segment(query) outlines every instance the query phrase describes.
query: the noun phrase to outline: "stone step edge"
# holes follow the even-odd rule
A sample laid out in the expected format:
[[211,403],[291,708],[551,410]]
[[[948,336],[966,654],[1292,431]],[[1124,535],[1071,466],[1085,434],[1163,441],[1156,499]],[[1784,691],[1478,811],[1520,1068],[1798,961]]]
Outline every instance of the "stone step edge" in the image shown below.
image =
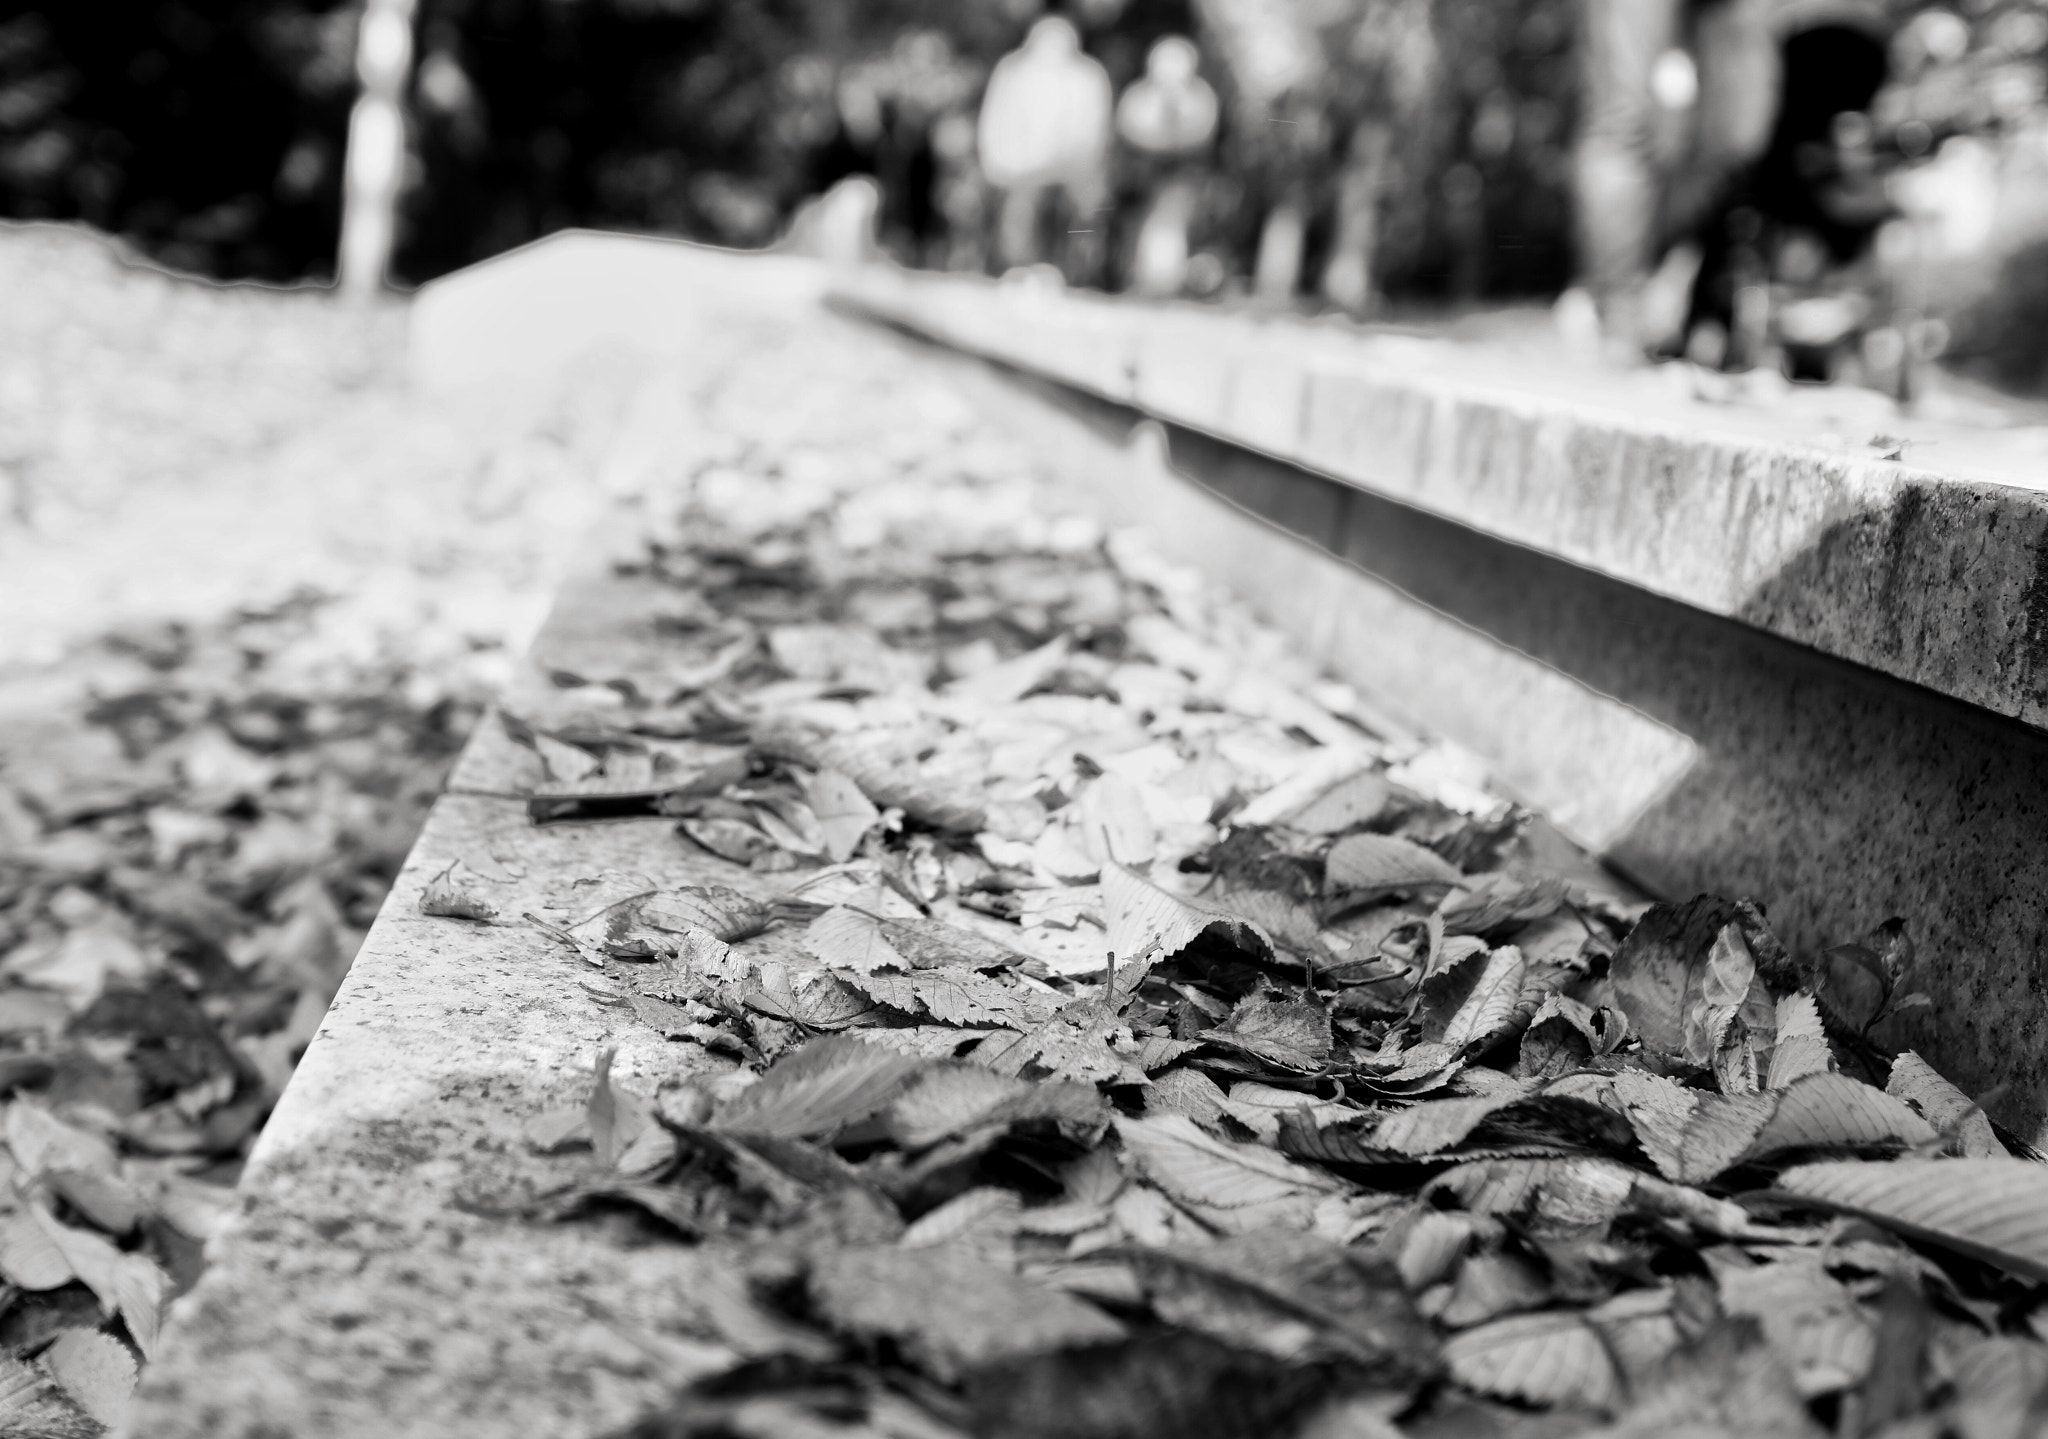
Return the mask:
[[[1673,393],[1681,373],[1546,373],[1505,347],[1382,333],[1319,321],[1149,302],[875,264],[835,270],[826,295],[835,306],[1212,435],[2034,726],[2048,726],[2048,500],[2023,462],[2033,433],[1896,421],[1931,435],[1943,472],[1854,452],[1866,437],[1802,433],[1809,404],[1789,415],[1735,410]],[[1875,396],[1842,394],[1850,407]]]

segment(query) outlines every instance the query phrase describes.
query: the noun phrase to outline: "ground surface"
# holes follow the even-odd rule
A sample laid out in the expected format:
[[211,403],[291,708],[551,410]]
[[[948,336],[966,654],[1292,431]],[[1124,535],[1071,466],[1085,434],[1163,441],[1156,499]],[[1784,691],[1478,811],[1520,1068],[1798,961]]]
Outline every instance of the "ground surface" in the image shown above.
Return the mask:
[[[246,1150],[378,909],[463,738],[542,618],[591,499],[592,444],[605,425],[575,399],[539,412],[426,404],[407,390],[404,304],[345,310],[323,293],[211,287],[136,267],[98,238],[56,226],[0,229],[0,639],[0,1068],[36,1095],[13,1106],[5,1166],[45,1180],[37,1200],[1,1200],[0,1431],[91,1429],[75,1408],[110,1416],[163,1293],[190,1281]],[[61,1261],[22,1238],[46,1218],[80,1254]],[[91,1176],[92,1191],[47,1187],[54,1154]],[[39,1149],[24,1124],[63,1140]]]

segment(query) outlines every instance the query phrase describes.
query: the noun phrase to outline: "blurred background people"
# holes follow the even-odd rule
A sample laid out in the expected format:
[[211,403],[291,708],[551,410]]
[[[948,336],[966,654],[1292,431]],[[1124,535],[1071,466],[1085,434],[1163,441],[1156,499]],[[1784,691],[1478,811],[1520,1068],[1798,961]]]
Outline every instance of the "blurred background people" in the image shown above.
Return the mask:
[[995,251],[1002,268],[1025,266],[1056,255],[1070,281],[1087,284],[1098,277],[1107,243],[1112,87],[1102,64],[1081,51],[1075,25],[1061,16],[1046,16],[1035,23],[1022,47],[998,61],[988,81],[977,124],[981,173],[1001,194]]
[[1217,129],[1219,105],[1214,89],[1198,73],[1200,54],[1191,40],[1172,34],[1155,42],[1147,56],[1145,74],[1123,92],[1116,111],[1117,133],[1131,155],[1130,177],[1123,189],[1128,204],[1141,214],[1126,266],[1131,289],[1152,297],[1176,295],[1185,287],[1190,253],[1189,236],[1200,201],[1207,160]]
[[[1823,284],[1829,271],[1862,260],[1890,209],[1878,169],[1869,110],[1887,76],[1891,19],[1876,0],[1585,0],[1581,40],[1584,109],[1574,155],[1574,196],[1583,272],[1606,332],[1621,348],[1690,353],[1710,364],[1745,367],[1756,362],[1773,339],[1773,284],[1807,292]],[[1779,316],[1794,326],[1787,338],[1801,352],[1830,349],[1845,340],[1861,316],[1857,307],[1802,294]],[[1653,273],[1666,254],[1677,256],[1662,278],[1664,294],[1652,292]],[[1827,365],[1808,353],[1797,368],[1819,378]]]
[[[868,176],[879,252],[905,264],[978,271],[1051,260],[1072,282],[1400,319],[1554,297],[1568,285],[1621,349],[1910,388],[1911,362],[1945,347],[2001,384],[2048,386],[2048,0],[781,0],[413,0],[399,133],[386,124],[377,179],[396,188],[390,279],[413,285],[572,224],[646,231],[741,247],[782,243],[800,209],[847,178]],[[0,0],[0,216],[85,220],[173,267],[224,278],[332,281],[367,15],[405,8],[360,0]]]

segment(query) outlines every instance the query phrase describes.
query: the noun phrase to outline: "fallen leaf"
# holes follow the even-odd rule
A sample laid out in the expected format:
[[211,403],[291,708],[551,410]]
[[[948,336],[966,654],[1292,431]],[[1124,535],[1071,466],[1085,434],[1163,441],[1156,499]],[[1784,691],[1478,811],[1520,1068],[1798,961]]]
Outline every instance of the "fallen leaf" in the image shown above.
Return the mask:
[[1774,1047],[1771,1053],[1766,1088],[1780,1091],[1806,1075],[1832,1072],[1835,1067],[1834,1057],[1825,1034],[1817,1002],[1811,995],[1795,994],[1780,999],[1776,1006]]
[[814,1040],[770,1066],[760,1079],[718,1110],[713,1124],[722,1131],[782,1138],[801,1138],[828,1134],[877,1112],[924,1067],[924,1060],[842,1036],[829,1036]]
[[1965,1158],[2008,1158],[2006,1149],[1997,1138],[1988,1118],[1962,1091],[1953,1085],[1910,1049],[1894,1059],[1885,1092],[1910,1103],[1933,1128],[1947,1138],[1946,1152]]
[[805,932],[804,946],[822,962],[831,967],[865,973],[885,967],[908,971],[913,965],[889,944],[878,918],[843,906],[835,906],[812,920]]
[[1453,886],[1463,883],[1463,872],[1432,851],[1398,836],[1365,833],[1349,835],[1337,841],[1324,858],[1325,888],[1332,893],[1376,894],[1438,885]]
[[447,869],[427,882],[417,905],[422,915],[484,921],[494,919],[499,911],[498,906],[479,890],[453,879],[454,864]]
[[43,1353],[43,1362],[56,1382],[89,1416],[111,1429],[119,1426],[126,1417],[137,1378],[136,1363],[127,1348],[111,1336],[91,1330],[75,1329],[65,1332]]
[[1366,770],[1339,781],[1300,809],[1284,817],[1284,823],[1307,834],[1338,834],[1375,821],[1387,809],[1392,788],[1382,774]]
[[171,1281],[161,1268],[143,1254],[123,1252],[99,1236],[62,1224],[37,1204],[28,1206],[28,1215],[56,1247],[77,1277],[93,1291],[109,1314],[118,1312],[126,1323],[130,1336],[146,1361],[153,1355],[163,1309],[171,1294]]
[[1776,1096],[1771,1112],[1741,1156],[1752,1161],[1791,1151],[1837,1148],[1906,1148],[1934,1141],[1937,1133],[1904,1102],[1844,1075],[1823,1073],[1806,1076]]
[[1606,1412],[1617,1408],[1622,1398],[1621,1380],[1601,1335],[1577,1313],[1561,1312],[1511,1316],[1474,1328],[1447,1340],[1442,1351],[1445,1365],[1453,1379],[1475,1391],[1538,1406],[1563,1405]]
[[30,1214],[18,1209],[0,1213],[0,1273],[13,1285],[28,1291],[46,1291],[70,1282],[75,1276],[73,1268],[62,1250]]
[[845,862],[880,820],[881,814],[852,779],[835,769],[825,768],[814,771],[799,772],[799,780],[819,825],[827,859],[836,864]]
[[1910,1236],[1964,1253],[2036,1280],[2048,1280],[2048,1167],[2015,1158],[1822,1162],[1793,1168],[1778,1177],[1777,1187],[1785,1193],[1830,1208],[1864,1216]]
[[1504,1037],[1511,1030],[1527,969],[1519,950],[1510,944],[1491,951],[1464,1002],[1450,1016],[1439,1034],[1427,1035],[1453,1050],[1482,1049]]
[[1115,1126],[1129,1162],[1176,1201],[1221,1227],[1236,1232],[1276,1222],[1306,1228],[1317,1202],[1328,1194],[1344,1192],[1348,1186],[1326,1173],[1303,1166],[1262,1146],[1238,1144],[1212,1137],[1183,1115],[1164,1114],[1140,1119],[1119,1118]]
[[1151,965],[1178,954],[1204,935],[1212,934],[1230,946],[1253,956],[1270,956],[1272,944],[1252,923],[1211,911],[1159,888],[1124,866],[1113,864],[1104,867],[1102,883],[1111,952],[1119,966],[1136,965],[1136,973],[1121,970],[1116,978],[1119,987],[1126,992],[1135,989],[1139,975]]
[[1286,1069],[1306,1072],[1321,1069],[1329,1058],[1332,1042],[1329,1013],[1320,1006],[1302,1001],[1277,1001],[1254,995],[1240,1002],[1225,1021],[1201,1034],[1204,1042],[1231,1048]]
[[1155,1313],[1168,1322],[1243,1349],[1297,1362],[1333,1357],[1376,1367],[1385,1379],[1408,1379],[1425,1373],[1434,1366],[1434,1345],[1394,1275],[1359,1252],[1309,1234],[1264,1229],[1209,1244],[1166,1250],[1134,1248],[1111,1251],[1136,1269]]
[[1124,1337],[1124,1327],[1101,1310],[1068,1294],[1035,1285],[951,1245],[926,1248],[856,1247],[824,1251],[813,1258],[806,1284],[814,1306],[832,1327],[857,1336],[893,1340],[911,1362],[942,1382],[952,1383],[977,1370],[1054,1351],[1113,1343]]

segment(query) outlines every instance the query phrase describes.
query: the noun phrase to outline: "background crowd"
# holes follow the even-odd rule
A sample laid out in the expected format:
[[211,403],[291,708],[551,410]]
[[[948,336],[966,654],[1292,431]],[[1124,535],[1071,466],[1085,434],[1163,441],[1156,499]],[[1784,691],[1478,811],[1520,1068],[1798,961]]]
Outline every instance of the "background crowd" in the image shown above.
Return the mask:
[[[2048,0],[1251,0],[417,0],[394,277],[415,283],[568,225],[634,228],[747,247],[777,242],[811,200],[850,175],[874,179],[878,244],[904,264],[999,273],[1018,265],[1056,265],[1068,282],[1143,293],[1326,307],[1355,314],[1567,294],[1566,308],[1622,346],[1734,369],[1773,360],[1801,379],[1852,376],[1900,388],[1912,354],[1951,349],[2013,385],[2038,385],[2048,373]],[[0,5],[0,215],[85,219],[181,270],[291,281],[332,275],[362,0],[8,0]]]

